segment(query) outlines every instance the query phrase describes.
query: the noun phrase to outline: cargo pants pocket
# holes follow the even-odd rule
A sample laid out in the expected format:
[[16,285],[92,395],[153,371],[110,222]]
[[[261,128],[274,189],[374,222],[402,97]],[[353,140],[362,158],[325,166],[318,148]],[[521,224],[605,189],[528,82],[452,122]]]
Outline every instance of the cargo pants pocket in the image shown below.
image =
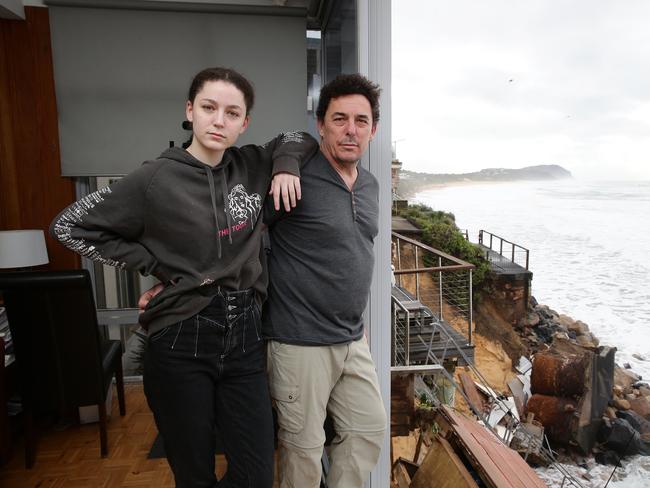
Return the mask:
[[270,387],[271,393],[278,415],[278,423],[281,428],[286,431],[295,434],[299,433],[304,428],[304,418],[299,400],[299,392],[297,386],[289,385],[283,385],[275,383],[271,383]]
[[268,353],[269,367],[269,380],[270,392],[278,414],[278,423],[281,429],[293,434],[300,433],[304,427],[304,418],[303,405],[300,399],[300,388],[298,384],[295,359],[284,350],[285,345],[270,340]]

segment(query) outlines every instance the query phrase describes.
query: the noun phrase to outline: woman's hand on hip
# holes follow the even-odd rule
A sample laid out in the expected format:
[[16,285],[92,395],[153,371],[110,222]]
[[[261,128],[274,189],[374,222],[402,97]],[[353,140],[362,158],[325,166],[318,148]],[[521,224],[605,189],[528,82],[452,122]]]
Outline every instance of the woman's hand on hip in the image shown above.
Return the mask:
[[162,291],[164,287],[163,283],[159,283],[154,286],[148,290],[143,293],[140,297],[138,303],[139,313],[143,313],[145,309],[150,300]]

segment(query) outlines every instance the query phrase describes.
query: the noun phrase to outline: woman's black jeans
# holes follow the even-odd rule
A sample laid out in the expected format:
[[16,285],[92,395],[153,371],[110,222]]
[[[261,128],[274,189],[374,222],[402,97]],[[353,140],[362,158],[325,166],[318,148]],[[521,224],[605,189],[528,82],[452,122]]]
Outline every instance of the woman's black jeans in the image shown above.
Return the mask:
[[[168,460],[174,474],[177,488],[270,488],[273,483],[273,429],[271,405],[266,374],[266,350],[264,341],[260,337],[260,315],[253,290],[227,291],[221,290],[207,307],[197,315],[155,333],[148,339],[144,368],[144,390],[163,441]],[[215,426],[223,443],[228,466],[226,475],[218,483],[215,474]]]

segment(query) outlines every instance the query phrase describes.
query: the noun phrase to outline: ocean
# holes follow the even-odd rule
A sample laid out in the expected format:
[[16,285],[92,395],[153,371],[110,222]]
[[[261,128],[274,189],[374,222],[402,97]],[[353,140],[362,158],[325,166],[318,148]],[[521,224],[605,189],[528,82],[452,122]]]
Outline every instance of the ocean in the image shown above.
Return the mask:
[[[475,184],[442,187],[418,193],[414,200],[436,209],[454,213],[459,228],[468,230],[471,241],[477,242],[479,229],[483,229],[531,250],[529,268],[533,272],[532,293],[538,301],[559,312],[587,323],[602,345],[617,346],[616,362],[621,366],[626,363],[646,380],[650,379],[650,182],[588,182],[571,179],[559,181]],[[649,487],[650,458],[636,457],[624,463],[623,469],[616,473],[609,487]],[[598,466],[590,471],[591,481],[582,480],[584,486],[603,487],[612,468]],[[559,487],[561,482],[549,472],[546,480]]]

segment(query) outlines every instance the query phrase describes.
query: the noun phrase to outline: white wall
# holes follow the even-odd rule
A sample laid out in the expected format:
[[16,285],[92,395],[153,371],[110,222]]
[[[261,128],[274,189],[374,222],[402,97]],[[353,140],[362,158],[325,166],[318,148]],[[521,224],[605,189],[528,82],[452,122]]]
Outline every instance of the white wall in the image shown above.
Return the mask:
[[[45,0],[0,0],[0,17],[3,17],[2,13],[4,5],[17,5],[20,9],[22,13],[22,6],[45,6]],[[140,1],[154,3],[162,2],[185,3],[201,3],[214,5],[215,4],[232,4],[237,2],[232,0],[142,0]],[[247,6],[264,7],[278,7],[278,0],[248,0],[244,2],[239,2]],[[306,8],[308,4],[309,0],[287,0],[284,6],[289,7]],[[9,11],[14,11],[14,7],[7,7]],[[20,18],[25,18],[23,13]]]
[[180,128],[184,119],[187,90],[194,74],[208,66],[224,66],[237,69],[251,80],[256,89],[256,100],[248,130],[238,139],[238,145],[267,142],[280,132],[303,129],[306,125],[306,21],[304,17],[169,11],[154,11],[51,6],[49,10],[58,115],[62,174],[66,176],[124,175],[139,167],[143,161],[156,157],[173,141],[178,146],[190,136]]
[[[391,219],[391,161],[392,157],[391,144],[391,0],[358,0],[358,27],[359,71],[375,82],[379,84],[382,90],[380,104],[380,120],[377,132],[370,145],[368,153],[362,164],[374,174],[380,184],[379,233],[375,241],[375,264],[368,311],[370,326],[370,346],[377,368],[381,392],[388,417],[390,420],[390,355],[391,348],[390,297],[391,276],[390,263]],[[369,485],[372,488],[390,488],[390,421],[388,420],[386,435],[379,462],[371,474]]]
[[[215,4],[221,4],[230,5],[234,4],[259,7],[277,7],[278,3],[277,0],[249,0],[242,2],[237,2],[237,0],[135,0],[138,1],[153,3],[165,2],[182,3],[201,3],[214,5]],[[306,8],[309,0],[287,0],[284,6],[291,7]],[[45,0],[16,0],[11,0],[17,3],[21,3],[26,6],[45,6]],[[6,1],[4,0],[0,0],[0,5]],[[92,0],[88,0],[88,4],[92,2]]]

